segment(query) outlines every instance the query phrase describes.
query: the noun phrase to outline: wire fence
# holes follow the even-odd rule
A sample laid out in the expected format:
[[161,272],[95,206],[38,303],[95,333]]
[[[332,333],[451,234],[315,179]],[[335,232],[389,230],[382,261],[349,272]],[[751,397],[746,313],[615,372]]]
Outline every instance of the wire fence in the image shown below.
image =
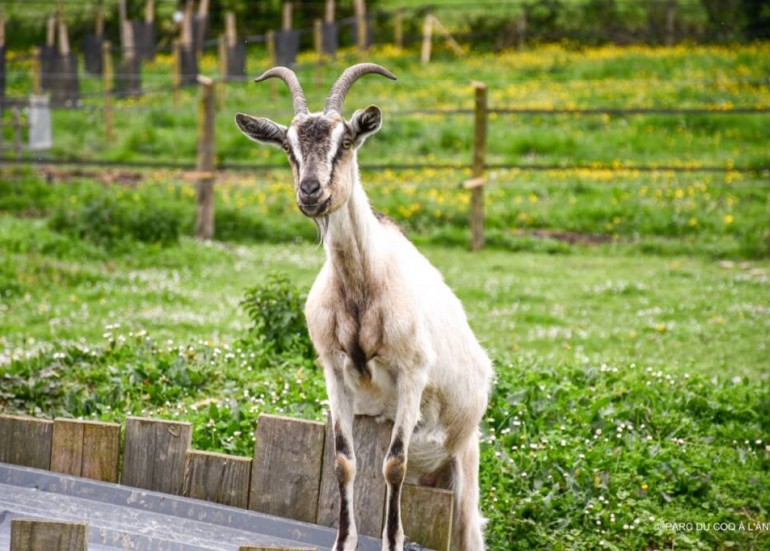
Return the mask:
[[[605,106],[586,108],[521,108],[500,106],[488,109],[488,114],[499,116],[589,117],[594,116],[627,117],[661,116],[684,117],[704,116],[709,117],[736,116],[767,117],[770,107],[749,105],[722,107],[717,105],[712,107],[631,107]],[[611,170],[735,173],[767,174],[770,169],[770,160],[762,166],[700,164],[669,162],[646,164],[618,161],[597,162],[541,163],[506,162],[484,164],[487,169],[538,171]],[[194,163],[159,161],[114,161],[103,159],[36,157],[34,153],[20,153],[17,145],[17,156],[0,156],[0,164],[39,163],[97,167],[158,168],[192,170]],[[86,112],[151,113],[158,108],[152,105],[116,104],[106,101],[134,95],[131,90],[105,89],[98,91],[78,92],[78,100],[67,104],[50,105],[51,110],[76,109]],[[405,14],[418,18],[440,10],[461,13],[470,9],[504,9],[525,12],[532,7],[530,2],[514,1],[493,2],[484,0],[474,3],[463,1],[445,3],[440,6],[411,6],[390,10],[376,10],[368,16],[371,21],[386,19],[392,20]],[[365,170],[467,170],[471,163],[425,162],[361,165]],[[389,115],[402,118],[470,116],[474,113],[473,109],[459,107],[454,109],[400,108],[390,110]],[[669,9],[673,4],[678,11],[694,10],[701,6],[698,2],[658,0],[650,0],[643,5],[636,0],[617,0],[616,5]],[[142,86],[141,97],[160,97],[179,92],[180,84],[161,84],[155,79],[169,79],[161,75],[145,75],[141,78],[155,82],[150,86]],[[722,86],[740,83],[762,86],[770,83],[769,78],[738,77],[731,79],[694,79],[678,82],[696,85],[713,82]],[[247,164],[220,162],[216,168],[222,170],[255,171],[283,169],[284,165],[268,164]],[[24,108],[29,100],[20,96],[0,96],[0,108]],[[270,34],[255,34],[238,38],[244,44],[268,45]],[[221,47],[221,40],[200,40],[200,51]],[[334,22],[340,28],[359,23],[357,17],[344,17]],[[244,76],[228,75],[219,80],[229,84],[251,80]],[[177,72],[178,82],[195,82],[196,73]],[[10,64],[28,62],[37,56],[22,55],[13,57]],[[304,35],[317,32],[317,27],[302,27],[291,31]],[[297,70],[312,71],[321,61],[297,65]],[[413,77],[402,84],[419,86],[428,79]],[[174,52],[173,46],[160,47],[153,43],[153,52]],[[49,70],[48,78],[56,80],[70,75]],[[6,78],[22,76],[23,71],[11,69],[5,71]],[[178,106],[164,109],[174,112],[190,112],[189,106]],[[117,80],[130,78],[131,74],[119,70],[113,73]],[[514,84],[517,79],[501,79],[490,84]],[[634,79],[634,82],[660,82],[655,79]],[[411,36],[414,40],[423,40],[425,35],[418,33]],[[410,36],[402,33],[402,40],[408,44]],[[446,79],[440,82],[450,83],[458,80]],[[323,4],[319,1],[302,4]],[[472,33],[465,38],[473,39]]]
[[[563,164],[551,163],[498,163],[492,162],[483,164],[486,170],[508,170],[546,172],[600,171],[650,173],[661,172],[684,173],[743,174],[765,177],[770,176],[770,164],[762,167],[661,163],[643,165],[632,163],[610,162],[572,163]],[[182,162],[142,160],[133,161],[125,160],[91,159],[74,157],[58,158],[47,156],[26,155],[22,157],[0,156],[0,165],[22,165],[28,167],[63,166],[78,168],[119,168],[141,170],[163,169],[196,172],[196,161]],[[465,163],[459,162],[372,163],[363,162],[358,165],[363,171],[461,171],[468,172],[472,166],[470,162]],[[236,163],[224,161],[215,163],[215,171],[251,172],[256,173],[291,169],[287,163]],[[770,179],[766,184],[770,190]]]

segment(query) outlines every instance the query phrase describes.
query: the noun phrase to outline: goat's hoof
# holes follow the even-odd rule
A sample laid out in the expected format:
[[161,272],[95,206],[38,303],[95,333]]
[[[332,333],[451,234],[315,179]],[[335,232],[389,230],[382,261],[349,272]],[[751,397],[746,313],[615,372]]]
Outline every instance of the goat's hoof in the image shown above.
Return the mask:
[[403,551],[422,551],[426,550],[426,548],[420,544],[419,544],[415,542],[405,542],[404,544]]

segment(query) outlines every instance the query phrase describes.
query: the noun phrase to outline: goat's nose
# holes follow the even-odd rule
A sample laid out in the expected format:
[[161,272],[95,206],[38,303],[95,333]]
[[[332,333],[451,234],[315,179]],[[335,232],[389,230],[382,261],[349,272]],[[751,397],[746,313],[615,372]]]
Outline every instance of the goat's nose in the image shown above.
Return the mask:
[[299,185],[300,191],[303,195],[311,196],[315,195],[319,192],[321,188],[320,183],[318,179],[314,177],[309,177],[301,180]]

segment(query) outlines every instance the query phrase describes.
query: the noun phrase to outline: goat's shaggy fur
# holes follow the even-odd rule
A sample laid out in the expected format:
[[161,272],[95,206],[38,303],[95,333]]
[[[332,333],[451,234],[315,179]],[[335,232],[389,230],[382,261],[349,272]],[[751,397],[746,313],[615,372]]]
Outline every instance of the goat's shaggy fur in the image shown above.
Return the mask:
[[[308,296],[305,313],[311,337],[324,370],[334,430],[340,498],[340,522],[335,550],[354,551],[357,543],[356,524],[352,510],[356,462],[353,443],[353,416],[368,415],[393,421],[393,432],[383,468],[388,490],[382,549],[397,551],[405,545],[399,506],[401,486],[405,480],[455,490],[454,547],[459,551],[479,551],[484,548],[478,489],[479,447],[478,425],[486,407],[492,374],[491,363],[469,326],[462,306],[440,274],[389,219],[373,213],[359,178],[356,149],[381,126],[381,112],[374,106],[356,112],[348,122],[338,112],[346,91],[334,87],[325,114],[310,114],[301,102],[289,127],[239,114],[237,123],[250,138],[282,146],[287,151],[297,187],[297,200],[301,210],[318,222],[327,259]],[[349,77],[347,86],[367,71],[392,76],[377,66],[366,64],[348,69],[339,80]],[[298,84],[283,72],[269,75],[286,79],[295,94]],[[339,103],[334,110],[328,108],[333,96]]]

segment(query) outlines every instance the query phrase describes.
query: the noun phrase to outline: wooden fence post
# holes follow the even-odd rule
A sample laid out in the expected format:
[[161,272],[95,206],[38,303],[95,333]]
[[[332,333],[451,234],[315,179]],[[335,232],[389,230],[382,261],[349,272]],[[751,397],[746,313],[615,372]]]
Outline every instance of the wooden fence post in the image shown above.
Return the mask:
[[102,481],[118,483],[121,426],[119,424],[65,419],[54,419],[50,471],[57,472]]
[[517,47],[519,50],[523,50],[525,46],[526,38],[527,23],[526,12],[522,11],[522,12],[518,17],[516,21]]
[[220,35],[218,42],[219,79],[217,88],[218,88],[217,108],[220,110],[225,107],[226,91],[226,83],[228,79],[228,41],[226,35]]
[[141,90],[139,64],[140,61],[136,37],[134,33],[134,27],[131,20],[124,21],[123,38],[123,51],[122,64],[120,72],[124,73],[125,84],[121,87],[125,93],[133,97],[141,94]]
[[147,0],[145,6],[145,23],[150,24],[154,23],[155,15],[155,0]]
[[[271,66],[275,66],[277,62],[276,44],[275,31],[269,30],[266,34],[267,55]],[[277,96],[277,86],[276,79],[269,79],[270,98],[275,99]]]
[[366,16],[366,11],[365,0],[354,0],[354,6],[357,34],[356,39],[357,47],[360,52],[365,52],[368,47],[368,28]]
[[479,251],[484,246],[484,189],[483,180],[485,168],[487,141],[488,112],[487,101],[487,85],[480,82],[474,82],[473,87],[475,91],[475,102],[474,109],[475,115],[472,172],[472,176],[479,184],[471,187],[471,211],[470,215],[471,233],[471,251]]
[[200,0],[198,8],[198,23],[197,34],[195,37],[194,42],[196,50],[196,55],[199,59],[203,55],[205,38],[208,25],[209,11],[210,4],[209,0]]
[[290,1],[285,1],[282,6],[282,25],[281,29],[284,31],[289,31],[292,29],[293,3]]
[[47,21],[46,46],[51,48],[55,45],[56,27],[56,17],[50,17]]
[[214,139],[215,115],[215,97],[213,81],[209,78],[199,75],[198,136],[197,161],[196,169],[198,174],[196,201],[197,203],[196,238],[200,239],[209,240],[214,237],[214,197],[215,143]]
[[224,108],[226,100],[226,90],[230,72],[230,67],[229,52],[234,49],[237,44],[236,19],[234,11],[227,11],[225,15],[225,31],[224,35],[220,36],[219,45],[220,79],[218,90],[218,105],[219,109]]
[[125,24],[128,20],[126,0],[119,0],[118,6],[119,14],[119,34],[121,46],[122,48],[125,43],[124,30],[126,29]]
[[15,104],[12,108],[12,113],[14,132],[14,150],[16,154],[17,160],[22,160],[22,129],[20,111],[19,107]]
[[53,427],[53,421],[15,416],[0,416],[0,462],[46,470],[50,468]]
[[11,534],[10,551],[87,551],[87,525],[82,523],[55,522],[20,519],[12,519],[11,524]]
[[425,64],[429,63],[431,55],[432,43],[433,21],[433,16],[429,13],[425,19],[423,30],[423,40],[421,52],[421,62]]
[[403,12],[402,8],[397,8],[395,13],[394,32],[394,38],[395,46],[400,49],[403,48]]
[[[356,488],[353,509],[357,513],[359,534],[381,538],[385,503],[386,487],[382,469],[386,450],[390,441],[392,425],[388,423],[378,423],[373,417],[363,416],[356,416],[353,427],[353,437],[357,462]],[[334,527],[338,525],[339,505],[339,492],[337,478],[335,473],[336,463],[332,428],[330,418],[326,425],[326,430],[320,494],[319,493],[317,524]]]
[[313,30],[313,37],[314,47],[316,55],[316,59],[314,75],[314,82],[316,87],[321,87],[321,69],[324,57],[323,50],[323,22],[320,18],[314,19]]
[[131,417],[127,417],[125,425],[125,440],[121,484],[177,495],[182,494],[186,455],[191,443],[192,435],[192,427],[190,423]]
[[95,21],[95,35],[98,37],[102,37],[104,33],[104,0],[99,0],[97,5],[97,9]]
[[401,508],[404,530],[411,540],[436,551],[450,551],[454,500],[454,492],[436,488],[404,484],[402,488]]
[[249,509],[264,513],[311,523],[316,521],[320,486],[325,432],[323,424],[319,422],[262,414],[257,421],[256,435],[249,496]]
[[172,46],[173,56],[173,104],[175,107],[179,105],[181,84],[182,80],[181,78],[182,62],[181,58],[182,54],[182,45],[181,40],[175,39]]
[[183,496],[201,499],[244,509],[248,508],[249,484],[252,460],[248,458],[194,450],[188,450],[186,458],[183,491]]
[[180,74],[186,69],[182,60],[182,50],[189,55],[193,55],[197,59],[198,53],[195,48],[194,25],[194,2],[191,0],[187,0],[183,14],[183,18],[181,24],[180,34],[179,67],[179,77],[180,85],[187,82],[185,75]]
[[106,140],[111,140],[113,136],[113,107],[114,101],[113,94],[114,86],[113,82],[114,76],[114,72],[111,48],[111,43],[105,40],[102,44],[102,74],[104,105],[105,129],[105,136]]
[[34,47],[32,55],[33,55],[32,72],[33,70],[32,79],[33,94],[37,96],[41,95],[42,91],[42,75],[41,56],[42,52],[40,47]]
[[665,45],[670,47],[674,45],[675,39],[675,26],[676,4],[676,0],[668,0],[666,5],[665,24]]

